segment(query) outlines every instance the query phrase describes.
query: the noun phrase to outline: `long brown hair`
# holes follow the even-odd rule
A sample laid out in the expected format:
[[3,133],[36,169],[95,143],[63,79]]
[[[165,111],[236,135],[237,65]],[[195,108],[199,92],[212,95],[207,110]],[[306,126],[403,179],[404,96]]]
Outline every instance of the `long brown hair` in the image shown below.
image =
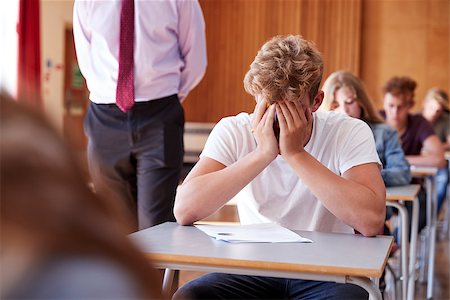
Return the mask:
[[336,71],[327,78],[322,88],[325,94],[324,99],[320,107],[320,110],[325,111],[331,110],[331,106],[335,99],[335,95],[336,91],[345,86],[350,88],[355,92],[356,100],[361,108],[361,119],[367,123],[383,123],[383,120],[376,110],[372,101],[368,95],[362,81],[356,76],[350,72],[346,71]]
[[58,134],[42,115],[13,101],[9,96],[1,94],[0,105],[0,142],[1,164],[0,183],[1,247],[2,251],[16,242],[31,247],[33,259],[29,260],[34,267],[58,255],[76,255],[106,258],[118,263],[135,281],[143,298],[161,298],[160,281],[158,276],[144,256],[132,244],[126,236],[132,225],[126,211],[115,198],[101,198],[89,188],[76,158]]

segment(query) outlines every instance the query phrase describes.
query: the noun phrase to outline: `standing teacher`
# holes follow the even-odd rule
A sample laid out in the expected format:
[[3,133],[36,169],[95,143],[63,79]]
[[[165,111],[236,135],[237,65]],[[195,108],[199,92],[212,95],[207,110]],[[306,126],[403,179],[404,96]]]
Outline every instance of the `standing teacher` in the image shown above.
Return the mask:
[[90,172],[97,192],[104,193],[109,190],[119,194],[136,217],[138,229],[143,229],[167,221],[175,220],[173,214],[173,204],[183,162],[184,147],[183,143],[184,113],[180,103],[200,81],[204,74],[207,64],[205,38],[205,25],[201,9],[197,0],[150,1],[117,0],[113,1],[76,1],[74,5],[73,26],[75,45],[79,65],[90,92],[91,104],[85,118],[85,130],[88,137],[88,159]]

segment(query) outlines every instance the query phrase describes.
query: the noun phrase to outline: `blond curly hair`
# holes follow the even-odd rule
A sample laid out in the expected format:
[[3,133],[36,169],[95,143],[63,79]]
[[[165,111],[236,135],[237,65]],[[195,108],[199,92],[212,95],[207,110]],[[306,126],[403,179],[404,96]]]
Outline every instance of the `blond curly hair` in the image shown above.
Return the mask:
[[297,101],[308,93],[311,104],[318,92],[323,72],[323,60],[321,55],[314,44],[304,39],[298,35],[289,35],[285,36],[275,36],[263,45],[256,56],[244,78],[244,87],[247,92],[253,96],[259,95],[266,99],[271,103],[282,101]]

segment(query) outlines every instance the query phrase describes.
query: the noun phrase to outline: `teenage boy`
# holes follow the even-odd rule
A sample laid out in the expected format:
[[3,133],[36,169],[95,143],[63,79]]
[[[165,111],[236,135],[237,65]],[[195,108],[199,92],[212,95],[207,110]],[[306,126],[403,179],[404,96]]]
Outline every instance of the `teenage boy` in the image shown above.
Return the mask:
[[[367,236],[375,235],[383,224],[385,215],[385,188],[380,173],[380,164],[371,130],[363,121],[334,112],[316,112],[322,102],[324,95],[319,89],[323,71],[323,61],[321,55],[312,43],[298,36],[276,36],[262,46],[244,79],[245,88],[256,100],[254,114],[243,113],[222,119],[211,132],[199,161],[187,177],[177,193],[174,212],[178,222],[183,225],[191,224],[212,214],[232,198],[236,196],[241,224],[274,222],[293,230],[304,230],[346,233],[357,231]],[[329,282],[211,273],[186,284],[175,294],[175,298],[196,299],[268,299],[309,297],[313,299],[356,299],[367,298],[367,293],[358,286]],[[274,122],[277,118],[280,127],[279,139],[274,135]]]

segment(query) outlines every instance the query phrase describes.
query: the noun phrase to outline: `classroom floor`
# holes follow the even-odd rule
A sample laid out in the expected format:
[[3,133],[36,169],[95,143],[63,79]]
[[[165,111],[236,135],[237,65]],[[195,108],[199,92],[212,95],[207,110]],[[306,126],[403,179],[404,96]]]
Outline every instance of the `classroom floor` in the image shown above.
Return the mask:
[[[450,295],[449,288],[450,283],[450,279],[449,275],[450,271],[450,243],[449,238],[443,235],[440,228],[438,228],[435,262],[435,278],[433,286],[435,296],[433,300],[450,300]],[[237,217],[234,208],[231,206],[225,206],[213,216],[207,219],[211,221],[237,221]],[[179,282],[180,286],[187,282],[200,276],[206,273],[190,271],[180,271],[180,278]],[[419,300],[426,299],[426,291],[427,287],[426,283],[420,283],[416,280],[415,289],[415,299]]]
[[[432,299],[437,300],[446,300],[450,299],[450,279],[449,275],[450,271],[450,242],[448,236],[444,237],[442,233],[438,230],[438,238],[436,246],[435,267],[435,277],[433,287],[435,297]],[[426,283],[423,284],[416,282],[415,289],[415,299],[426,299],[427,286]]]

